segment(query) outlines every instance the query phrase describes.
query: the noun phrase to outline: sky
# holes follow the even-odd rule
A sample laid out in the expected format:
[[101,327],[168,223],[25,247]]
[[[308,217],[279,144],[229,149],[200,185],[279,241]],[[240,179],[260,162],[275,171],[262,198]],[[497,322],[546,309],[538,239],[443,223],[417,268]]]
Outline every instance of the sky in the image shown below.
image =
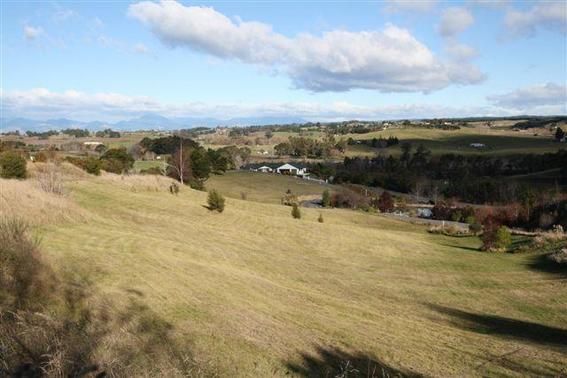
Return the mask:
[[168,117],[209,117],[223,119],[236,117],[291,116],[316,121],[348,119],[378,119],[567,114],[567,1],[462,0],[380,1],[217,1],[210,2],[176,1],[19,1],[3,0],[0,4],[1,33],[0,108],[3,118],[22,117],[36,119],[68,118],[83,121],[116,121],[148,114],[157,114]]

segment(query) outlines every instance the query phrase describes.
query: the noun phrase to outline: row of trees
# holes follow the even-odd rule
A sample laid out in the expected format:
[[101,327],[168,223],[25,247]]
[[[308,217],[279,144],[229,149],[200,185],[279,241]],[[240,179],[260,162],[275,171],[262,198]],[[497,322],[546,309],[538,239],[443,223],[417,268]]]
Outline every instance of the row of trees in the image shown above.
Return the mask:
[[288,141],[277,144],[274,148],[277,155],[284,156],[306,157],[317,158],[326,158],[338,153],[344,153],[348,143],[343,139],[336,141],[335,137],[331,134],[329,134],[321,141],[315,139],[300,137],[289,137]]

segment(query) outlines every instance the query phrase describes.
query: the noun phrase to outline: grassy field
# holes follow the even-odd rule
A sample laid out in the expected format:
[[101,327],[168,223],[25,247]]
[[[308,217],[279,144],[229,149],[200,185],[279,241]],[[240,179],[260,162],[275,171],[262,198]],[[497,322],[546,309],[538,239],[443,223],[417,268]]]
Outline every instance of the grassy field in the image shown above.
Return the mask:
[[[249,176],[249,180],[230,180],[231,174],[208,181],[229,196],[223,214],[206,210],[206,193],[183,188],[177,197],[167,192],[167,180],[157,177],[77,176],[66,181],[69,202],[73,203],[66,218],[39,226],[43,250],[56,267],[75,266],[87,271],[103,296],[124,301],[131,292],[170,323],[177,338],[190,340],[198,361],[220,376],[319,376],[326,365],[337,364],[348,370],[347,359],[363,370],[370,359],[379,373],[448,376],[558,375],[567,363],[567,293],[564,275],[537,270],[537,255],[486,254],[478,252],[479,241],[475,238],[454,238],[428,234],[424,228],[354,211],[302,209],[302,220],[291,219],[289,206],[234,199],[248,189],[249,197],[273,203],[293,182],[278,182],[276,176]],[[23,190],[35,191],[33,181],[20,183],[2,180],[3,193],[13,203],[24,198]],[[32,218],[47,199],[43,198],[28,206]],[[322,212],[325,223],[316,222]],[[254,192],[246,185],[254,181]]]
[[[441,130],[435,129],[413,128],[389,129],[382,131],[365,134],[353,134],[345,136],[355,139],[387,138],[391,136],[398,137],[401,142],[409,142],[416,146],[423,143],[432,153],[438,155],[447,153],[468,154],[513,155],[518,154],[555,152],[561,147],[565,147],[553,141],[551,135],[547,132],[539,136],[528,133],[515,132],[509,129],[490,129],[483,127],[470,127],[457,130]],[[367,146],[356,145],[348,147],[347,154],[351,156],[370,155],[382,151],[386,154],[397,155],[401,153],[399,146],[385,149],[374,149]],[[485,144],[486,148],[476,148],[470,147],[470,143],[480,143]]]
[[298,196],[304,196],[321,195],[325,189],[334,190],[335,186],[311,181],[283,175],[242,171],[227,172],[223,175],[213,176],[206,182],[207,189],[216,189],[223,193],[228,197],[241,199],[243,192],[248,200],[277,204],[281,204],[281,199],[288,189],[294,194]]
[[[512,130],[512,123],[504,124],[497,127],[488,128],[482,124],[466,127],[456,130],[429,129],[420,127],[409,127],[393,128],[365,134],[349,134],[336,136],[337,140],[351,138],[358,140],[395,136],[399,138],[401,142],[410,142],[415,146],[422,144],[431,150],[434,155],[449,153],[466,154],[486,154],[502,156],[531,153],[557,152],[558,148],[565,147],[555,142],[549,130],[537,129],[537,135],[532,131],[521,132]],[[263,138],[264,132],[256,132],[247,137],[241,137],[241,140],[246,140],[251,144],[247,147],[252,148],[254,160],[262,161],[266,156],[256,153],[262,150],[267,150],[272,157],[275,144],[286,141],[290,136],[299,137],[300,133],[284,132],[275,132],[273,137],[268,144],[254,146],[254,140],[259,137]],[[401,153],[400,146],[383,149],[378,149],[363,145],[350,145],[347,149],[345,156],[374,156],[378,153],[397,155]],[[305,132],[301,135],[307,138],[321,139],[325,134],[319,132]],[[212,148],[216,148],[236,143],[224,137],[224,145],[205,144]],[[470,143],[484,143],[487,147],[480,149],[471,147]],[[207,136],[208,140],[215,137]]]

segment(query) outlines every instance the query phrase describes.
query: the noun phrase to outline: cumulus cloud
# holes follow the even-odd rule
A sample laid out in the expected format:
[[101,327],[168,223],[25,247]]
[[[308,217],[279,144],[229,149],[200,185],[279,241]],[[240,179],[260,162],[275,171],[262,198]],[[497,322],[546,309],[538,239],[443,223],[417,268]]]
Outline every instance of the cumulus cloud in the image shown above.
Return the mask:
[[412,35],[408,30],[388,24],[384,30],[353,32],[342,30],[329,31],[320,36],[304,33],[291,38],[275,32],[270,25],[259,22],[234,21],[210,7],[186,6],[174,1],[151,2],[143,1],[129,6],[129,15],[145,24],[164,44],[174,47],[185,47],[224,59],[234,59],[245,63],[268,66],[290,76],[295,86],[313,91],[347,91],[354,88],[376,89],[385,92],[428,92],[441,89],[452,84],[470,84],[478,82],[467,79],[476,75],[455,74],[453,66],[438,59],[431,50]]
[[417,12],[422,13],[430,11],[437,5],[438,1],[436,0],[386,0],[386,5],[384,9],[388,12]]
[[451,7],[444,10],[441,16],[441,20],[438,26],[438,31],[442,36],[447,37],[453,37],[459,34],[471,26],[474,22],[474,18],[470,11],[465,8],[459,7]]
[[509,115],[515,112],[502,108],[481,106],[477,107],[454,107],[436,104],[399,104],[393,105],[379,104],[372,106],[365,106],[344,102],[321,103],[315,102],[277,102],[253,104],[233,103],[214,104],[198,102],[192,102],[173,104],[163,103],[149,97],[141,96],[131,96],[115,93],[99,93],[91,94],[74,90],[55,92],[42,88],[21,91],[0,91],[1,107],[5,117],[24,117],[38,119],[68,118],[83,121],[99,120],[108,122],[131,118],[150,113],[170,117],[213,117],[221,120],[237,117],[283,117],[290,116],[313,120],[376,119],[423,118],[459,116],[480,116]]
[[34,27],[29,25],[25,25],[23,29],[23,33],[26,40],[31,41],[35,40],[39,37],[44,33],[42,28],[40,27]]
[[494,104],[501,107],[521,110],[528,109],[532,109],[538,107],[551,107],[555,109],[559,109],[561,114],[567,113],[567,86],[553,83],[546,83],[517,89],[511,92],[499,95],[488,96],[487,99]]
[[520,11],[512,9],[507,12],[505,18],[505,25],[509,35],[519,37],[531,37],[535,35],[539,29],[546,29],[561,33],[567,33],[567,5],[564,1],[550,2],[543,2],[543,1],[525,11]]

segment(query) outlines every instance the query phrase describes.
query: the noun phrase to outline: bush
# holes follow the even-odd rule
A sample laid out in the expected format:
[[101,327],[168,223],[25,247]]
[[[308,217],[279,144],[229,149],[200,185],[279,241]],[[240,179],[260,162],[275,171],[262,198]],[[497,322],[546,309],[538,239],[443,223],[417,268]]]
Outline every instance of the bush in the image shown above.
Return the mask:
[[481,232],[482,230],[482,225],[481,225],[478,223],[472,223],[470,224],[469,225],[469,231],[475,235]]
[[507,227],[503,226],[502,226],[497,229],[496,236],[495,247],[499,249],[507,249],[512,243],[512,239],[511,234]]
[[324,220],[322,214],[320,213],[318,218],[318,222],[320,223],[324,223]]
[[292,206],[292,209],[291,214],[294,219],[300,219],[301,217],[301,212],[297,204],[295,202]]
[[219,212],[219,213],[223,212],[225,205],[225,199],[220,193],[213,189],[209,192],[207,201],[209,210],[213,211],[215,210]]
[[490,224],[485,225],[483,234],[481,238],[483,242],[483,249],[488,251],[493,250],[504,250],[508,248],[512,243],[512,239],[511,234],[507,227],[498,225],[493,223],[488,223]]
[[26,161],[19,153],[12,151],[7,151],[0,154],[0,176],[4,178],[25,178],[27,173],[26,168]]
[[328,189],[327,189],[323,191],[322,196],[322,206],[325,207],[330,207],[331,205],[331,198],[330,193]]

